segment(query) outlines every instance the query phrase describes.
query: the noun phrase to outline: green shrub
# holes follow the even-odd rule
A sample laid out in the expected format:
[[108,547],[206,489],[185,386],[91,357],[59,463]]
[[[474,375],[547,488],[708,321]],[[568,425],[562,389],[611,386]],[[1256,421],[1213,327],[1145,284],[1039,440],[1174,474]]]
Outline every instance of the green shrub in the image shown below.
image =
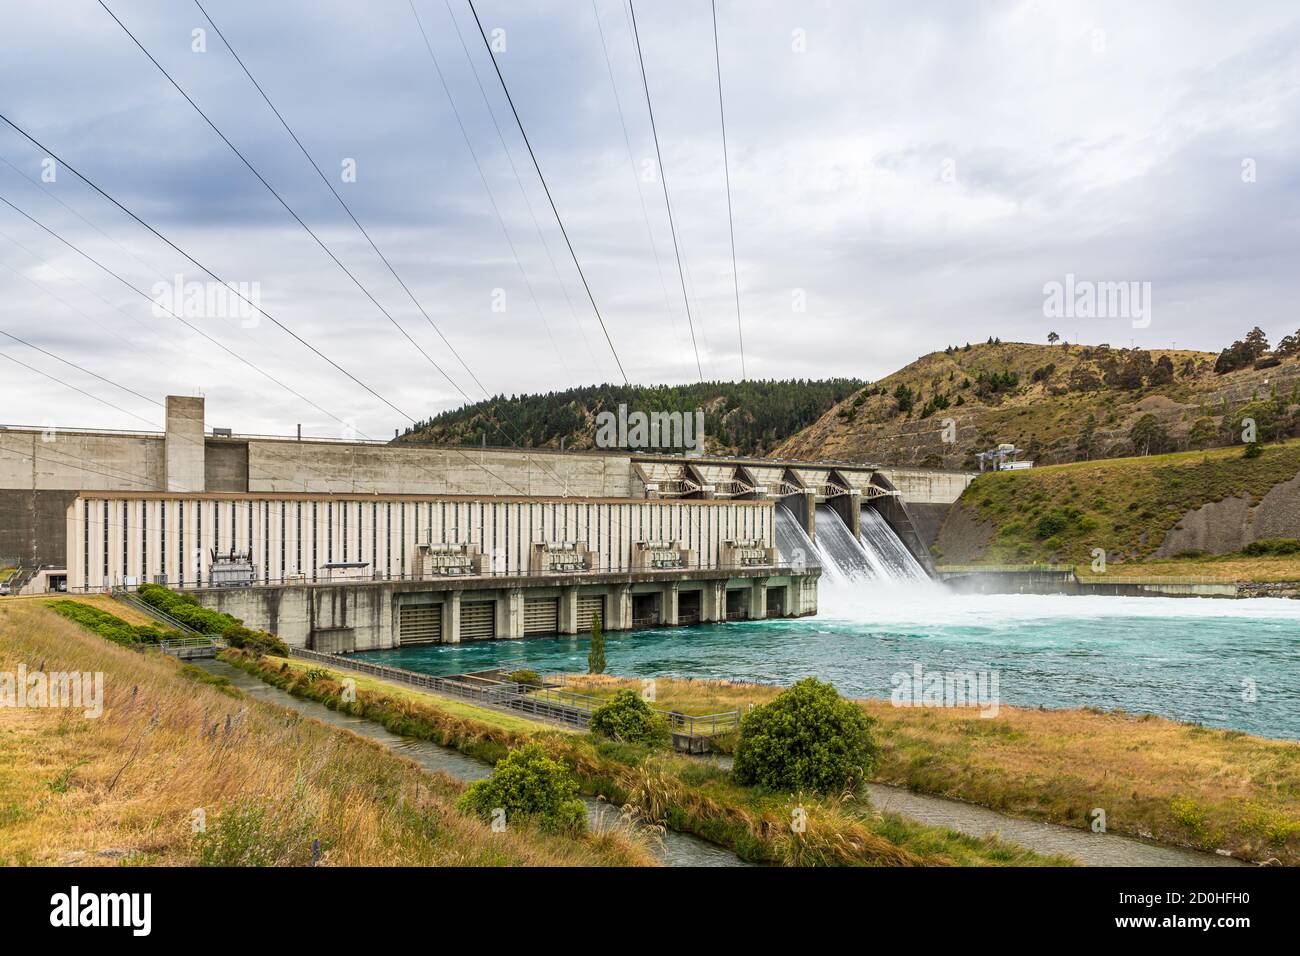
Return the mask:
[[243,621],[230,615],[203,607],[192,596],[180,594],[160,585],[146,583],[139,587],[137,593],[140,599],[184,624],[205,634],[219,635],[232,625],[242,625]]
[[301,806],[291,802],[269,808],[258,801],[243,799],[220,813],[214,825],[194,835],[197,865],[208,867],[260,867],[309,864],[312,860],[313,829]]
[[1036,535],[1040,540],[1052,538],[1058,535],[1068,527],[1068,519],[1058,512],[1050,512],[1040,517],[1035,530]]
[[1292,538],[1273,538],[1271,539],[1260,539],[1246,545],[1243,549],[1244,554],[1252,556],[1277,555],[1292,555],[1300,552],[1300,539]]
[[517,817],[534,821],[544,829],[558,833],[581,834],[587,829],[586,805],[577,797],[578,784],[566,766],[550,757],[540,744],[530,743],[511,751],[497,763],[490,778],[472,783],[456,804],[459,811],[490,822],[498,808],[505,811],[507,825]]
[[630,690],[621,690],[593,712],[589,724],[592,733],[624,742],[653,744],[666,743],[671,735],[667,722],[663,716],[655,712],[641,696]]
[[184,624],[206,635],[220,635],[231,647],[251,649],[264,654],[289,656],[287,645],[274,634],[246,627],[241,619],[202,606],[191,596],[175,592],[161,585],[144,583],[136,591],[140,599]]
[[806,677],[765,705],[756,708],[742,720],[732,773],[738,782],[785,792],[833,793],[856,788],[865,780],[878,759],[879,750],[871,731],[874,721],[855,704],[841,698],[832,685]]
[[239,623],[228,625],[220,634],[229,646],[284,657],[290,656],[287,645],[275,635],[265,631],[250,629]]
[[529,686],[538,687],[542,686],[542,680],[540,676],[537,672],[530,669],[518,669],[508,674],[508,679],[513,682]]
[[135,625],[91,605],[71,600],[57,600],[48,604],[55,612],[111,641],[125,646],[142,645],[155,645],[164,639],[177,639],[184,636],[179,632],[146,625]]

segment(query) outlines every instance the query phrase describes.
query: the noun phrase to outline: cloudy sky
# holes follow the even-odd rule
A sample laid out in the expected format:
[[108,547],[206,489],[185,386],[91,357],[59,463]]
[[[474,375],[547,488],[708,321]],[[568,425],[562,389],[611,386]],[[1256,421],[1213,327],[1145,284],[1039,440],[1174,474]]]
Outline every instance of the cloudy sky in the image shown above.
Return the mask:
[[[178,0],[106,0],[109,7],[361,284],[360,289],[171,85],[97,0],[0,1],[0,112],[227,282],[245,283],[264,310],[339,368],[266,319],[240,317],[235,298],[186,315],[196,332],[146,301],[167,286],[210,278],[4,123],[0,124],[0,195],[127,280],[135,292],[0,203],[0,328],[87,370],[0,337],[0,364],[0,423],[149,428],[164,394],[205,394],[209,423],[246,432],[336,435],[348,427],[373,438],[471,398],[621,379],[464,0],[285,1],[203,0],[208,13],[414,296],[412,301],[286,132],[196,5]],[[1300,8],[1293,2],[830,3],[717,0],[746,373],[751,377],[882,376],[927,351],[989,337],[1042,342],[1051,330],[1072,341],[1217,349],[1258,323],[1275,339],[1300,325]],[[656,158],[626,0],[475,1],[627,378],[643,384],[699,378],[659,175],[667,177],[702,375],[713,380],[741,377],[710,5],[706,0],[642,0],[635,9],[664,166]],[[1084,281],[1151,282],[1152,318],[1045,318],[1043,286],[1071,274]]]

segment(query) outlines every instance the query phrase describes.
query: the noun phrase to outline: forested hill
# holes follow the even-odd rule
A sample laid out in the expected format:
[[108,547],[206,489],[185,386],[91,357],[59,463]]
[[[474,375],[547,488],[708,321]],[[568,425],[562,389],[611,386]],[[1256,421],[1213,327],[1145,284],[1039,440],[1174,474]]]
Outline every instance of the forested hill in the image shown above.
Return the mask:
[[606,384],[545,393],[497,397],[440,414],[415,426],[395,440],[467,445],[479,444],[558,448],[587,449],[596,447],[596,415],[603,411],[617,413],[620,404],[626,404],[629,412],[705,412],[705,443],[707,452],[761,456],[820,418],[827,411],[860,389],[866,383],[848,378],[813,381],[808,380],[709,382],[675,386],[625,386]]

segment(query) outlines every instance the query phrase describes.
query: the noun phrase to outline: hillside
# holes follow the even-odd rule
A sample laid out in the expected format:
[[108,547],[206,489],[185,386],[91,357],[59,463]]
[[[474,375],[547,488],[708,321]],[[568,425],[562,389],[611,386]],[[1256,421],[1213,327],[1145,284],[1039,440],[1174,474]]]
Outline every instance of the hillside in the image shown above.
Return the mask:
[[413,427],[395,441],[469,445],[479,444],[558,448],[589,449],[596,447],[597,415],[604,410],[616,413],[620,404],[626,404],[629,412],[704,412],[705,450],[711,453],[763,456],[795,433],[817,421],[826,411],[861,388],[864,382],[854,379],[833,379],[821,381],[801,380],[775,381],[711,382],[677,386],[589,386],[542,394],[497,397],[437,415]]
[[[1300,537],[1300,440],[1266,446],[1258,457],[1245,458],[1240,447],[1075,463],[1008,472],[990,472],[977,477],[947,515],[934,546],[944,564],[1058,562],[1076,564],[1086,571],[1094,560],[1093,548],[1105,550],[1107,564],[1162,559],[1203,560],[1210,555],[1255,556],[1278,565],[1279,577],[1295,580],[1294,567]],[[1166,573],[1207,573],[1184,566]]]
[[821,458],[977,470],[975,453],[1007,441],[1026,451],[1024,458],[1050,464],[1227,445],[1241,440],[1237,423],[1244,413],[1256,419],[1266,439],[1300,434],[1300,359],[1290,335],[1273,354],[1259,333],[1260,346],[1242,356],[1238,342],[1221,354],[1184,350],[1136,350],[1094,346],[987,342],[931,353],[836,404],[815,423],[775,448],[776,456]]

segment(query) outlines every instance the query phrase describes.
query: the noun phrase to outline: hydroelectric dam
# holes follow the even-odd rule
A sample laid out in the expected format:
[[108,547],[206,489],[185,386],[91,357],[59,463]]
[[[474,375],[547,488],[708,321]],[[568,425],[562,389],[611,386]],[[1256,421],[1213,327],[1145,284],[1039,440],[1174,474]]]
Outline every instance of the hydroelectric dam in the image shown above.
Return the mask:
[[12,590],[24,593],[130,591],[147,582],[167,585],[297,646],[329,652],[585,632],[594,617],[611,630],[815,615],[820,576],[914,579],[931,573],[929,549],[944,514],[974,477],[967,473],[849,463],[663,454],[621,450],[579,451],[451,446],[247,435],[206,425],[203,398],[170,396],[164,433],[0,425],[0,562],[16,568]]

